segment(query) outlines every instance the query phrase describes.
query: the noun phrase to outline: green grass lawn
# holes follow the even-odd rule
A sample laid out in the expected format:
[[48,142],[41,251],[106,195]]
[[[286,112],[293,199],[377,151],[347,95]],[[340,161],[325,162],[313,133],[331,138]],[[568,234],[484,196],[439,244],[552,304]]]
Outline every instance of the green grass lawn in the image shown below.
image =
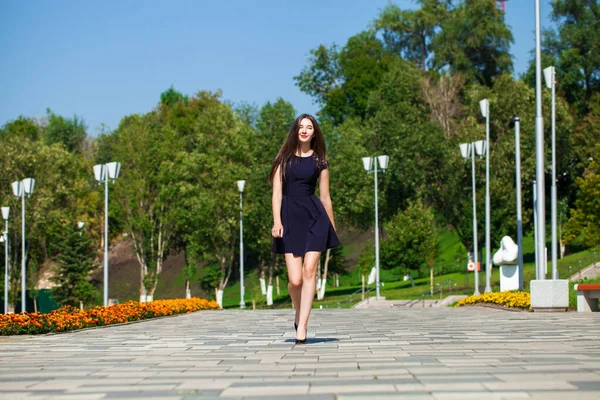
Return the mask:
[[[423,271],[421,276],[414,275],[414,286],[408,281],[403,280],[404,271],[380,270],[381,295],[390,300],[409,300],[417,298],[432,299],[440,299],[440,286],[443,298],[451,294],[472,294],[474,290],[474,274],[466,272],[466,257],[464,248],[453,231],[441,231],[434,275],[434,296],[429,295],[430,284],[428,271]],[[346,274],[339,277],[340,287],[332,286],[333,276],[329,276],[325,299],[319,301],[315,300],[314,307],[333,308],[344,308],[351,307],[361,300],[361,277],[357,268],[351,266],[351,270]],[[558,261],[558,275],[560,279],[566,279],[584,267],[594,262],[599,249],[590,249],[569,255]],[[266,308],[265,297],[261,295],[258,277],[255,270],[245,276],[245,297],[247,308],[251,308],[253,299],[257,308]],[[524,262],[524,290],[529,291],[529,283],[535,276],[534,242],[532,237],[523,237]],[[279,277],[279,295],[274,284],[274,308],[291,308],[287,287],[287,278],[284,274]],[[240,300],[239,282],[235,282],[224,291],[224,308],[238,308]],[[494,266],[491,273],[490,284],[493,291],[499,291],[500,287],[499,268]],[[483,261],[482,270],[478,273],[480,292],[484,292],[486,280]],[[374,285],[371,285],[367,296],[374,296]],[[547,278],[551,278],[552,268],[549,261]],[[485,261],[485,249],[482,249],[480,258]],[[573,292],[571,283],[569,292]],[[574,298],[574,293],[569,294]]]

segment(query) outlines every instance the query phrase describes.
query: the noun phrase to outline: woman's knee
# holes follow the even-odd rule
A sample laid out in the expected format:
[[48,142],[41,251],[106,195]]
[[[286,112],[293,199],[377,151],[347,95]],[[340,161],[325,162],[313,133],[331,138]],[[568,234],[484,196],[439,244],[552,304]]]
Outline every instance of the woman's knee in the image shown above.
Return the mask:
[[307,268],[305,267],[304,271],[303,269],[302,279],[304,282],[312,280],[315,280],[316,272],[316,268]]
[[292,289],[296,289],[301,288],[303,281],[304,280],[300,277],[292,277],[294,278],[289,278],[288,286]]

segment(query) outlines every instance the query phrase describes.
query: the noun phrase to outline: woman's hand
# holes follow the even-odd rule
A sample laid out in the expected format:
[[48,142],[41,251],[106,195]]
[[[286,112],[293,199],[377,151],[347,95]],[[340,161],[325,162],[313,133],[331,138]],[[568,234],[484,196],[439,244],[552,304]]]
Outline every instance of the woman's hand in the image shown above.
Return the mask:
[[283,227],[281,223],[275,223],[272,229],[272,236],[275,238],[281,238],[283,234]]

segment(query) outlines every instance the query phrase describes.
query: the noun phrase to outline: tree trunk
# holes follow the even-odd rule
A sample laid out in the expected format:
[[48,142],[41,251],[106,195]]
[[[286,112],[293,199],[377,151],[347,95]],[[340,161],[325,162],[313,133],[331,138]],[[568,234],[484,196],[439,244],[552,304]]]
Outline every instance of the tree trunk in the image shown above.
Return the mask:
[[316,284],[317,298],[318,298],[321,285],[322,281],[321,276],[321,261],[320,257],[319,257],[316,274]]
[[223,290],[221,289],[216,289],[216,300],[220,308],[223,308]]
[[145,303],[147,299],[147,294],[146,289],[143,282],[142,282],[140,290],[140,297],[139,302],[141,303]]
[[321,280],[321,284],[317,298],[318,300],[322,300],[324,297],[326,289],[326,285],[328,272],[328,266],[330,259],[330,250],[329,248],[326,252],[325,264],[323,270],[323,276]]
[[[263,296],[266,295],[266,288],[265,275],[266,277],[265,270],[265,264],[264,260],[262,260],[259,269],[260,275],[259,273],[259,278],[261,290],[261,293]],[[272,262],[269,269],[272,270]],[[272,274],[272,273],[270,270],[270,274]]]
[[266,302],[267,306],[272,306],[273,304],[273,275],[274,271],[275,259],[272,259],[272,261],[269,267],[268,286],[267,284],[265,293],[266,297]]
[[361,275],[362,279],[362,293],[361,300],[364,300],[365,298],[365,275],[364,273]]
[[434,287],[434,270],[433,266],[430,266],[430,291],[431,295],[433,295]]
[[187,277],[186,280],[186,299],[190,299],[191,297],[190,285],[190,281]]

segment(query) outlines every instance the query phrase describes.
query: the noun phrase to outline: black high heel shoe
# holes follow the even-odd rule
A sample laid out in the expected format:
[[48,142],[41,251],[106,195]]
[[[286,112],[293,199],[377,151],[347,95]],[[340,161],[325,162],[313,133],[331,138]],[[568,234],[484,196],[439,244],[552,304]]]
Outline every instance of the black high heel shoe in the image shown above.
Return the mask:
[[298,326],[294,321],[294,328],[297,333]]
[[307,328],[305,331],[305,337],[304,339],[300,339],[296,338],[295,343],[296,344],[306,344],[307,342]]

